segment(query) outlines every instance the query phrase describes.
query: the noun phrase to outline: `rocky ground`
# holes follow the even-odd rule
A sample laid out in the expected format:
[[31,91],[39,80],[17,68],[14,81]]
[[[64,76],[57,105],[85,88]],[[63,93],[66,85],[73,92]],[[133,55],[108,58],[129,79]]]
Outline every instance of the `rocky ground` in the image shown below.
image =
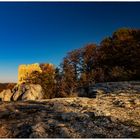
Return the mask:
[[5,102],[0,102],[0,138],[132,138],[136,137],[140,138],[140,94],[134,94],[118,93],[120,94],[100,95],[96,98],[86,98],[82,97],[68,98],[58,98],[45,100],[35,101],[27,101]]

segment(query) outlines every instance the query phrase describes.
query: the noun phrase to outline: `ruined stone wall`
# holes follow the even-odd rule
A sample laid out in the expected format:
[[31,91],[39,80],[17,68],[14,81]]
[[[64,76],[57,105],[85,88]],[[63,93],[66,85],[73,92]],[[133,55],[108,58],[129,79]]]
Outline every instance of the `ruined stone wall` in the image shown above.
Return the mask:
[[18,84],[20,84],[26,81],[23,80],[26,78],[34,71],[42,72],[42,71],[38,63],[34,63],[36,64],[21,65],[19,66],[18,71]]
[[47,73],[51,75],[53,75],[54,71],[55,73],[54,65],[52,64],[47,63],[49,64],[42,64],[40,65],[37,63],[34,64],[22,65],[19,66],[18,71],[18,84],[20,84],[26,81],[24,80],[27,79],[30,75],[32,72],[36,71],[42,73],[43,72]]

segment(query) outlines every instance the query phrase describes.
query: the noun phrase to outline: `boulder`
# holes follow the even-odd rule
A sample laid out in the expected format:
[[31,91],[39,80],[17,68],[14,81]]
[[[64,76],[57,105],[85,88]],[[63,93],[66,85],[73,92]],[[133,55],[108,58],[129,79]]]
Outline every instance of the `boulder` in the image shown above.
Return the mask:
[[12,100],[17,101],[17,100],[21,100],[21,97],[23,93],[22,91],[17,90],[14,94]]
[[25,88],[26,89],[25,92],[22,97],[22,100],[36,100],[43,99],[43,90],[41,86],[37,84],[38,85],[31,84],[30,85],[26,85]]
[[2,101],[10,101],[13,94],[10,89],[6,89],[8,90],[4,90],[0,93],[0,97]]
[[3,90],[0,94],[0,99],[2,102],[4,97],[5,91],[5,90]]
[[13,94],[10,89],[7,89],[5,92],[5,94],[3,100],[6,101],[10,101]]
[[16,85],[12,90],[12,92],[10,89],[6,90],[3,90],[0,94],[0,99],[3,101],[9,101],[14,100],[12,101],[23,100],[36,100],[43,99],[44,93],[43,95],[43,90],[41,86],[37,84],[29,84],[27,85],[23,84],[19,84],[21,85]]

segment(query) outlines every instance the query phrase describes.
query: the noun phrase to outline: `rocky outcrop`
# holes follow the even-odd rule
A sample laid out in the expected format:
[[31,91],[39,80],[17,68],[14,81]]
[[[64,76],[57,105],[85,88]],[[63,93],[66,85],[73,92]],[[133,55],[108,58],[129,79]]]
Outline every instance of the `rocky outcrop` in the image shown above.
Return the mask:
[[17,84],[15,83],[0,83],[0,92],[4,91],[2,90],[10,89],[10,90]]
[[97,83],[91,87],[93,88],[91,89],[99,89],[103,90],[107,93],[117,92],[121,92],[122,90],[130,93],[136,93],[140,92],[140,81],[125,81],[123,82],[111,82],[101,83]]
[[38,100],[43,99],[43,91],[41,86],[40,85],[36,85],[30,84],[30,86],[27,86],[26,84],[24,91],[25,89],[25,92],[22,97],[22,100]]
[[0,99],[3,101],[10,101],[13,94],[10,89],[6,89],[8,90],[3,90],[0,94]]
[[122,82],[111,82],[101,83],[97,83],[93,85],[91,85],[88,87],[80,87],[78,90],[78,96],[83,97],[90,97],[92,98],[102,94],[114,93],[117,94],[122,92],[125,93],[140,93],[140,81],[126,81]]
[[[73,98],[59,98],[43,100],[33,101],[4,102],[1,102],[0,107],[0,138],[129,138],[140,137],[140,117],[139,119],[140,113],[140,104],[138,104],[140,95],[130,94],[125,95],[121,94],[117,95],[111,94],[109,95],[104,95],[97,98],[79,98],[81,97]],[[126,105],[129,104],[129,106]]]
[[44,94],[43,91],[42,87],[41,86],[37,84],[38,85],[32,84],[27,84],[29,85],[25,84],[27,85],[23,84],[19,84],[21,85],[16,85],[11,91],[10,89],[2,91],[0,94],[0,97],[2,101],[11,101],[26,100],[38,100],[43,99]]

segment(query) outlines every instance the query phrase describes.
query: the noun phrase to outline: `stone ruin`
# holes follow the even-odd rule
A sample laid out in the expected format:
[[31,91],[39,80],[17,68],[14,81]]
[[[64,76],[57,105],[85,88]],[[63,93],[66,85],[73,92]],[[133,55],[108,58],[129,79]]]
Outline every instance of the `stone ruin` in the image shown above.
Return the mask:
[[44,64],[44,66],[43,68],[37,63],[34,64],[22,65],[19,66],[18,71],[18,82],[16,86],[11,90],[12,89],[7,89],[3,90],[0,94],[0,100],[5,101],[9,101],[26,100],[36,100],[43,99],[44,94],[42,89],[41,85],[37,84],[30,84],[28,83],[27,85],[25,79],[29,79],[28,78],[32,72],[36,71],[40,73],[42,73],[44,71],[47,73],[49,73],[49,68],[53,68],[54,70],[54,66],[51,64]]
[[38,63],[34,63],[36,64],[21,65],[19,66],[18,71],[18,84],[24,83],[25,82],[25,78],[26,78],[34,71],[40,72],[41,74],[42,71]]

